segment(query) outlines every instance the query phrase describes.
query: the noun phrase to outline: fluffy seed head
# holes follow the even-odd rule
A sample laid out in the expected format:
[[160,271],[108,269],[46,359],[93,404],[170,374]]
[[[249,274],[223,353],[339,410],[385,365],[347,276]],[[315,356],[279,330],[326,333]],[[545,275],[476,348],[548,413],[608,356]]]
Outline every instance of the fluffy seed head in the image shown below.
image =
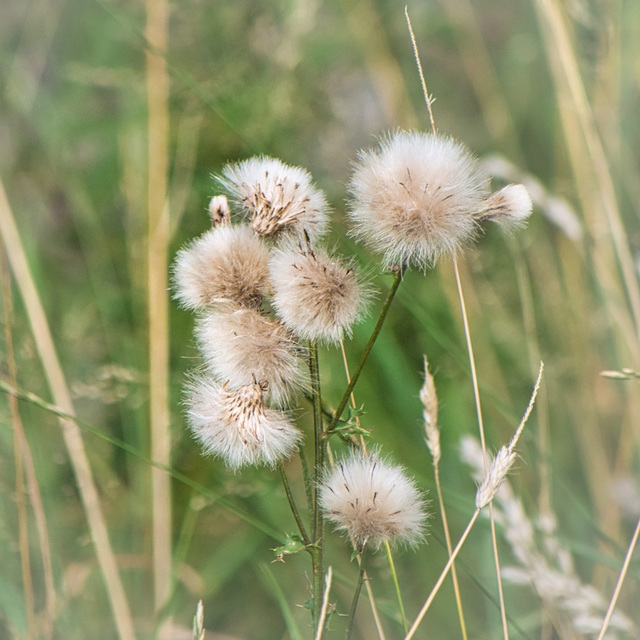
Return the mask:
[[413,545],[419,543],[424,535],[426,514],[421,496],[414,483],[405,474],[402,468],[383,461],[377,453],[356,452],[350,455],[328,472],[320,488],[320,504],[328,519],[332,521],[338,530],[346,532],[357,550],[362,550],[367,543],[377,547],[385,541],[392,541]]
[[222,224],[230,224],[230,210],[226,196],[222,195],[215,195],[210,201],[208,209],[212,224],[214,226]]
[[454,253],[477,234],[476,215],[487,192],[487,182],[476,161],[463,145],[449,138],[422,133],[401,131],[382,140],[379,149],[361,152],[350,183],[351,202],[350,215],[353,225],[353,234],[375,251],[383,253],[385,262],[413,265],[423,268],[433,263],[441,256]]
[[224,225],[211,229],[178,253],[174,268],[175,296],[186,309],[201,309],[217,303],[235,303],[242,306],[259,307],[264,293],[268,291],[268,250],[248,227]]
[[274,291],[273,303],[277,313],[285,325],[301,338],[339,343],[345,334],[349,335],[353,324],[360,319],[370,293],[359,281],[355,270],[341,261],[331,257],[322,249],[315,250],[303,243],[274,251],[269,266],[272,286]]
[[272,466],[294,453],[302,436],[290,423],[285,413],[264,407],[262,398],[266,382],[257,382],[232,390],[226,384],[221,386],[213,381],[201,379],[192,383],[187,400],[189,425],[195,437],[203,447],[205,454],[217,455],[223,458],[228,466],[234,470],[245,465],[266,464]]
[[267,318],[254,309],[228,308],[209,313],[198,320],[196,327],[196,334],[201,351],[211,372],[219,381],[228,381],[232,388],[250,384],[255,380],[263,380],[268,383],[267,398],[279,406],[285,405],[295,393],[306,386],[306,379],[301,371],[300,348],[286,328],[280,323]]
[[478,219],[479,221],[490,220],[497,223],[506,228],[517,228],[523,226],[530,215],[532,210],[532,202],[528,192],[525,186],[520,184],[512,184],[506,186],[493,194],[485,200],[483,208]]
[[322,235],[327,225],[328,215],[328,206],[323,192],[313,185],[311,175],[304,169],[287,165],[279,160],[266,157],[255,157],[235,164],[230,164],[225,167],[219,180],[238,204],[247,214],[256,233],[268,237],[292,234],[302,237],[305,230],[312,239]]

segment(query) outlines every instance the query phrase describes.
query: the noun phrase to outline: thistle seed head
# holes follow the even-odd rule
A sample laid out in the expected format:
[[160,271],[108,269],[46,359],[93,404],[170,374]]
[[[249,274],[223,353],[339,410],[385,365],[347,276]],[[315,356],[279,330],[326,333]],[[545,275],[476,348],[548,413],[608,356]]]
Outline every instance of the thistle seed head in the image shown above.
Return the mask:
[[320,489],[320,504],[328,519],[333,522],[337,530],[347,533],[357,550],[362,550],[367,543],[378,547],[387,540],[416,546],[424,537],[426,514],[422,498],[413,481],[408,478],[401,467],[394,466],[381,459],[378,453],[355,452],[336,464],[326,475]]
[[174,268],[174,278],[175,296],[186,309],[202,309],[218,303],[231,303],[252,308],[259,308],[263,296],[268,290],[268,250],[248,227],[225,225],[215,227],[178,252]]
[[269,266],[274,295],[273,302],[277,314],[285,325],[299,337],[310,340],[319,340],[331,343],[340,343],[346,334],[350,335],[352,325],[361,318],[370,295],[368,289],[360,282],[353,266],[330,256],[322,249],[312,249],[309,243],[300,244],[274,251]]
[[254,309],[226,308],[206,314],[199,319],[196,326],[196,336],[205,361],[216,379],[229,382],[232,389],[251,384],[255,380],[265,380],[268,384],[266,394],[269,401],[279,406],[285,406],[297,392],[306,387],[306,378],[302,372],[301,349],[288,330],[280,323],[264,316]]
[[382,253],[387,264],[413,265],[422,268],[433,264],[439,257],[454,254],[477,235],[478,227],[475,217],[488,193],[488,182],[480,170],[478,162],[463,145],[449,138],[422,133],[401,131],[381,140],[380,149],[361,152],[349,185],[351,194],[350,217],[353,224],[352,234],[377,252]]
[[520,184],[510,184],[496,192],[486,199],[484,203],[483,208],[478,217],[479,223],[488,220],[495,222],[508,229],[524,226],[532,210],[532,202],[528,192],[525,186]]
[[228,466],[234,470],[246,465],[264,464],[273,466],[291,455],[299,445],[301,434],[289,421],[285,413],[265,407],[262,396],[268,384],[262,381],[232,389],[227,384],[221,385],[211,380],[199,379],[192,382],[187,400],[189,425],[195,437],[203,447],[204,453],[222,457]]
[[317,238],[325,232],[328,219],[328,205],[323,192],[313,185],[311,175],[304,169],[287,165],[279,160],[267,157],[256,157],[234,164],[230,164],[225,167],[219,180],[231,196],[246,213],[255,232],[264,237],[278,237],[292,234],[302,238],[305,231],[312,238]]

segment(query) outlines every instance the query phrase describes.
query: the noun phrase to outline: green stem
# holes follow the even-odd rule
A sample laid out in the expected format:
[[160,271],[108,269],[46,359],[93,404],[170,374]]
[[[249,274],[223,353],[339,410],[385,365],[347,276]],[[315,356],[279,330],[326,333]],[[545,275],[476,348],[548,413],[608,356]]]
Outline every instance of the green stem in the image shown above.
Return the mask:
[[311,543],[294,500],[285,470],[283,465],[280,463],[278,467],[289,504],[304,543],[308,548]]
[[314,466],[312,496],[313,520],[312,545],[313,587],[313,600],[312,617],[314,628],[318,625],[324,589],[324,564],[323,541],[324,519],[319,503],[319,494],[321,478],[324,468],[324,462],[326,447],[324,436],[322,406],[317,342],[310,343],[310,357],[309,361],[310,377],[313,405],[314,429]]
[[367,344],[356,369],[346,390],[334,414],[332,421],[326,431],[326,435],[330,435],[335,429],[344,411],[370,353],[381,330],[394,297],[403,277],[403,268],[399,266],[386,299],[382,308],[377,322]]
[[405,634],[408,632],[408,625],[399,584],[390,546],[388,541],[385,541],[385,547],[388,559],[392,577],[397,596],[403,629]]
[[359,553],[360,571],[353,597],[350,611],[348,624],[345,635],[345,640],[350,640],[352,632],[355,615],[360,594],[364,582],[365,574],[365,569],[364,552]]

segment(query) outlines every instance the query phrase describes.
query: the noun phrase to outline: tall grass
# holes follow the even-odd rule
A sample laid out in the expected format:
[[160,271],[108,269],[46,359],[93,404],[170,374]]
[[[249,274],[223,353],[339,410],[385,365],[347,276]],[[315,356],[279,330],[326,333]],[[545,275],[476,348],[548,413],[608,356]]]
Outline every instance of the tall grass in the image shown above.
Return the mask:
[[[225,162],[261,152],[307,167],[326,190],[336,211],[332,242],[367,265],[379,290],[391,286],[372,258],[343,234],[344,189],[355,154],[385,128],[430,127],[402,9],[392,2],[183,2],[167,8],[157,3],[7,3],[1,23],[0,228],[3,244],[3,301],[0,500],[0,638],[189,638],[197,601],[203,599],[206,637],[260,638],[309,637],[308,566],[298,554],[273,564],[273,552],[295,528],[278,475],[251,469],[232,475],[218,462],[203,458],[185,430],[181,401],[184,372],[198,364],[190,316],[168,300],[168,264],[178,247],[207,228],[206,204],[214,189],[209,176]],[[639,227],[637,87],[640,5],[596,0],[570,6],[553,0],[477,3],[458,1],[408,5],[439,129],[463,140],[481,157],[500,156],[519,181],[536,185],[537,207],[526,231],[510,238],[491,230],[457,265],[465,298],[489,452],[508,442],[527,402],[540,359],[545,361],[545,380],[519,449],[522,459],[510,483],[530,522],[556,520],[552,539],[570,554],[576,577],[610,601],[637,519],[640,389],[634,376],[602,377],[600,371],[640,370],[640,299],[636,258]],[[364,405],[363,426],[436,497],[435,475],[423,437],[419,396],[426,352],[438,393],[442,454],[438,476],[454,546],[474,511],[475,482],[457,454],[460,438],[477,431],[475,402],[453,264],[444,262],[426,276],[407,272],[354,394],[357,406]],[[489,522],[478,520],[455,562],[467,630],[475,637],[503,637]],[[393,557],[408,621],[412,622],[449,558],[441,517],[434,508],[428,547]],[[566,612],[549,610],[526,586],[504,581],[506,621],[511,638],[578,637]],[[403,637],[397,594],[382,552],[368,560],[366,584],[386,638]],[[445,580],[419,631],[426,637],[463,637],[452,582]],[[338,538],[330,537],[325,553],[334,559],[329,603],[347,613],[358,572]],[[320,353],[323,400],[335,408],[346,386],[342,354],[336,349]],[[633,617],[638,594],[638,567],[631,556],[616,607]],[[383,298],[345,349],[352,371],[374,326]],[[353,637],[380,637],[364,589]],[[501,567],[518,565],[502,523],[495,525]],[[302,472],[293,462],[285,470],[296,488]],[[330,615],[328,637],[342,625]]]

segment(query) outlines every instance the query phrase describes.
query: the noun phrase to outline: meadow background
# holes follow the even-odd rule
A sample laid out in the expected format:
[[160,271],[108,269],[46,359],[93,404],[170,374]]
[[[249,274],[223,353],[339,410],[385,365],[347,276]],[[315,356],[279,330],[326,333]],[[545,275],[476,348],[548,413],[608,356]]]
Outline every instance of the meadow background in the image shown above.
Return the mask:
[[[188,638],[197,600],[203,599],[207,638],[277,639],[308,635],[306,555],[272,564],[277,541],[263,530],[295,531],[278,475],[262,469],[230,473],[221,462],[203,458],[185,428],[181,401],[185,372],[199,363],[192,335],[193,317],[167,298],[167,268],[179,247],[208,228],[206,206],[215,189],[211,176],[226,163],[261,152],[309,169],[335,209],[329,245],[358,259],[380,292],[371,314],[346,346],[351,363],[358,359],[390,281],[377,261],[345,236],[345,190],[352,160],[385,130],[430,127],[404,16],[404,3],[387,0],[176,1],[68,0],[3,1],[0,24],[0,195],[2,299],[0,434],[0,638],[126,638],[128,611],[138,638]],[[531,519],[555,513],[558,539],[573,555],[579,576],[609,597],[639,513],[640,388],[637,381],[601,377],[601,370],[640,369],[640,297],[638,279],[640,240],[640,3],[628,0],[416,0],[408,4],[439,131],[463,140],[491,168],[511,171],[507,180],[528,183],[536,204],[528,227],[509,238],[491,228],[460,263],[479,375],[488,443],[493,451],[509,440],[526,406],[541,359],[545,362],[544,386],[518,449],[522,457],[511,480]],[[426,274],[408,272],[355,395],[373,438],[435,498],[431,460],[424,443],[419,396],[424,354],[428,355],[439,395],[443,453],[441,475],[453,539],[457,539],[473,510],[475,485],[457,452],[461,436],[478,433],[469,367],[451,263],[445,261]],[[478,523],[460,556],[459,575],[467,623],[474,638],[502,638],[488,522]],[[409,619],[414,617],[447,560],[441,522],[434,502],[429,544],[395,556]],[[504,585],[512,638],[559,638],[529,587]],[[425,638],[460,638],[452,587],[447,581],[420,630]],[[369,570],[388,638],[402,637],[388,566],[380,553]],[[344,542],[332,536],[328,556],[336,574],[332,599],[345,612],[357,573]],[[334,348],[321,353],[324,400],[335,405],[345,385],[340,352]],[[637,618],[639,566],[636,558],[621,594],[620,609]],[[357,617],[356,637],[375,638],[365,597]],[[206,491],[152,468],[150,456],[204,487]],[[80,420],[66,420],[23,391]],[[105,552],[99,518],[105,523],[112,556]],[[503,564],[512,562],[508,545],[500,543]],[[120,576],[123,594],[104,575]],[[239,513],[251,513],[262,525],[250,524]],[[298,416],[308,422],[309,407],[302,404]]]

